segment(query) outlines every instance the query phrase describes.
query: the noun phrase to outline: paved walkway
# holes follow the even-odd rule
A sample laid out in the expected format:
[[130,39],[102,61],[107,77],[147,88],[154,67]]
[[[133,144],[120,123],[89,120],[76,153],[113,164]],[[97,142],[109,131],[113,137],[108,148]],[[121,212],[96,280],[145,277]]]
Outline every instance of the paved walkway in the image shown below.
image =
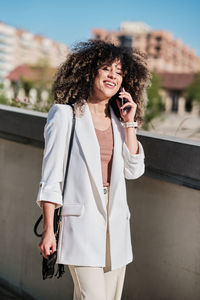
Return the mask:
[[200,141],[200,117],[198,116],[193,115],[190,113],[186,113],[182,116],[180,116],[176,113],[165,113],[163,114],[157,118],[152,121],[152,126],[150,126],[150,132],[159,134],[164,135],[183,138],[190,139],[198,141]]

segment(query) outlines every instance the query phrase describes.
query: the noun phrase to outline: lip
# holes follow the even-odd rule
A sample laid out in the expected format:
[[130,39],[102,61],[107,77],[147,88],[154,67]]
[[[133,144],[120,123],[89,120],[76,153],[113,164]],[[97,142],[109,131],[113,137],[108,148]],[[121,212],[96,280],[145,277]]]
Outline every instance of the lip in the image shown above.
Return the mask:
[[[111,88],[115,88],[116,84],[116,83],[110,80],[104,80],[103,82],[107,87]],[[113,86],[110,86],[105,83],[108,82],[109,82],[113,84]]]

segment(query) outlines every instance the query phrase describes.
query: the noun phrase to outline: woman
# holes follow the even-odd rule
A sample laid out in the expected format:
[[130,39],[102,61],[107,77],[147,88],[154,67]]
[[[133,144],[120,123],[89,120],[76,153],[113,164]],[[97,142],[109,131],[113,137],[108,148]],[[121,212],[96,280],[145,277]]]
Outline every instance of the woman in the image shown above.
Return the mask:
[[[42,255],[46,258],[56,250],[56,243],[53,231],[53,221],[54,209],[62,206],[62,221],[59,237],[57,263],[68,265],[74,284],[74,299],[109,300],[119,300],[121,297],[125,273],[126,265],[132,261],[132,250],[130,234],[130,212],[127,204],[125,179],[136,179],[144,173],[144,155],[142,145],[138,142],[136,134],[136,120],[141,124],[146,87],[149,80],[149,73],[145,61],[145,57],[138,51],[125,48],[101,41],[92,40],[85,43],[80,43],[67,58],[63,65],[58,70],[53,87],[53,93],[56,103],[50,109],[44,133],[45,139],[45,146],[40,187],[37,200],[38,205],[43,208],[44,220],[44,230],[43,237],[39,245]],[[73,104],[76,116],[75,133],[64,199],[62,199],[62,187],[72,123],[72,108],[68,104]],[[125,104],[121,104],[123,98]]]

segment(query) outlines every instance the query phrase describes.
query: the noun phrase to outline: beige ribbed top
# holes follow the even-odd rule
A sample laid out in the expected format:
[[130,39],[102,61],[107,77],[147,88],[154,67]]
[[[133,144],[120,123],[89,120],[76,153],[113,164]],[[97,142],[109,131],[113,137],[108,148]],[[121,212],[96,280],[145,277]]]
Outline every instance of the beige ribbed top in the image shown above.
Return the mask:
[[104,130],[100,130],[95,128],[95,130],[100,147],[101,162],[102,172],[103,186],[109,186],[110,184],[111,171],[112,167],[113,149],[113,134],[112,127],[110,124],[110,126],[108,129]]

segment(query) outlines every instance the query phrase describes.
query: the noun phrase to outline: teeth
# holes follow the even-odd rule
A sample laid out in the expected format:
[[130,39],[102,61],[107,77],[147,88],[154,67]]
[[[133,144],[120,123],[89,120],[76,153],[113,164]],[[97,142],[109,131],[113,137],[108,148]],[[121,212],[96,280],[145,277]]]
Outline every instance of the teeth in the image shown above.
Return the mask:
[[109,82],[106,81],[105,83],[111,86],[115,86],[113,83]]

